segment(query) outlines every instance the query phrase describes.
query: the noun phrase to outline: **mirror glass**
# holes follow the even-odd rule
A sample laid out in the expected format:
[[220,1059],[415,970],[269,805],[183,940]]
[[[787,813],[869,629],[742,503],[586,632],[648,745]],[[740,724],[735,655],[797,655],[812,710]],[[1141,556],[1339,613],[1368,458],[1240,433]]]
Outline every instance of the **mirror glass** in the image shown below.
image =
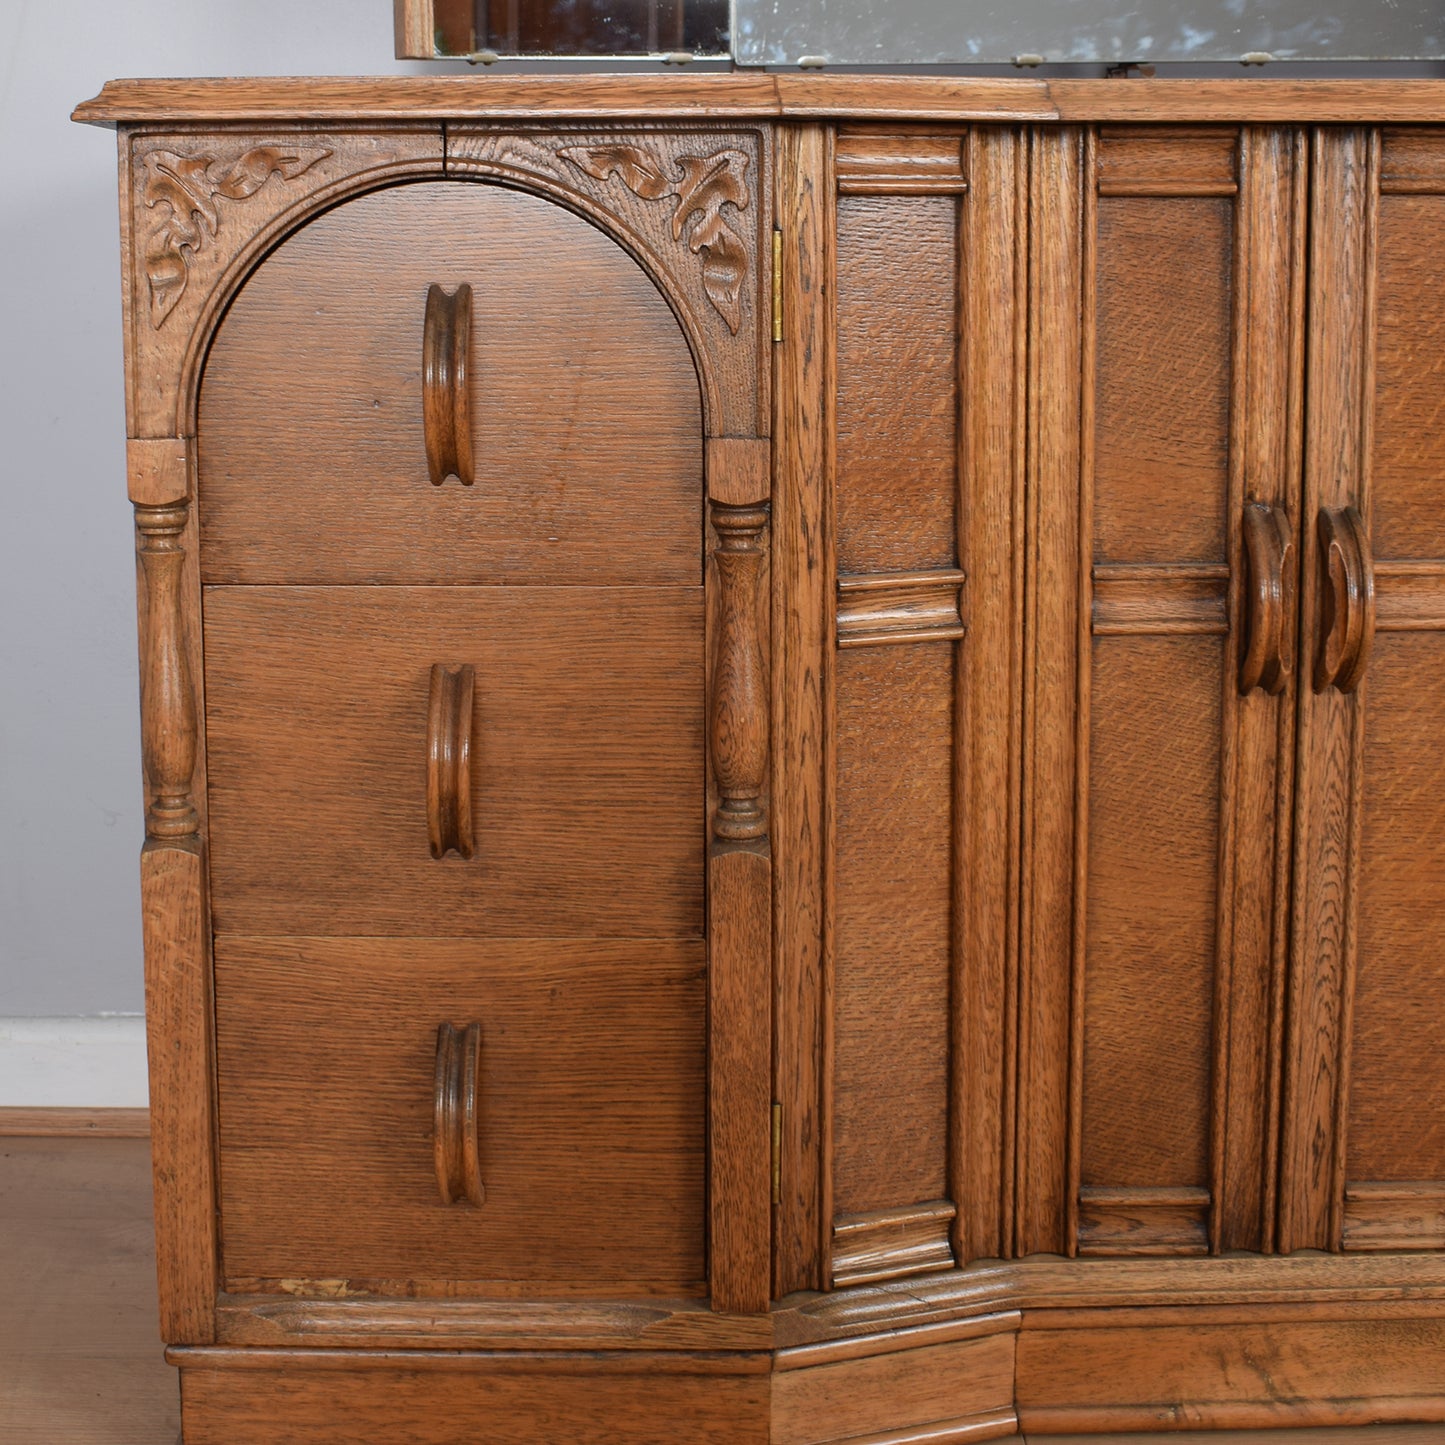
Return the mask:
[[685,52],[698,57],[727,57],[729,53],[729,0],[432,0],[438,55],[458,57],[489,53],[498,56],[655,56]]
[[1115,0],[736,0],[733,58],[742,65],[795,65],[805,58],[830,65],[867,65],[1011,63],[1022,57],[1044,63],[1238,63],[1242,61],[1438,59],[1445,55],[1445,4],[1440,0],[1135,0],[1121,5]]

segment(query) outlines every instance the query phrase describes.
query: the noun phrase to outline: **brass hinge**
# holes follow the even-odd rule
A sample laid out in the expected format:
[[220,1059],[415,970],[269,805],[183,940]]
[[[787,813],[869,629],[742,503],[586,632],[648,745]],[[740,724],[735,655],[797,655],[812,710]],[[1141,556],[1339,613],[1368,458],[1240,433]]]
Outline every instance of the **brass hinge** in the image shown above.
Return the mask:
[[782,1109],[782,1104],[774,1102],[771,1109],[771,1200],[774,1205],[781,1204]]
[[772,235],[772,341],[776,343],[783,341],[782,270],[782,231],[775,228]]

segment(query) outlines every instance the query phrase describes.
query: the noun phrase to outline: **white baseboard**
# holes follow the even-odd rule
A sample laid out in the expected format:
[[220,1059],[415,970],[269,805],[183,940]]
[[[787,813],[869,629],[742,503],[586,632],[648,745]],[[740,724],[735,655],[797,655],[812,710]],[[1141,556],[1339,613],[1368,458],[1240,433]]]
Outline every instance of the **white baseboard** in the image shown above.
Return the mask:
[[0,1108],[144,1108],[148,1102],[144,1020],[138,1015],[87,1017],[0,1018]]

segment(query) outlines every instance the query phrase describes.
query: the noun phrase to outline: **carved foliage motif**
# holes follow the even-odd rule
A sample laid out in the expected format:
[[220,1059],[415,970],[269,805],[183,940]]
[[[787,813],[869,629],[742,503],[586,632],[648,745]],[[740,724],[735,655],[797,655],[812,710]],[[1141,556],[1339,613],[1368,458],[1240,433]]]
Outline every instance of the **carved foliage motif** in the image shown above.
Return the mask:
[[159,329],[184,293],[193,257],[220,231],[220,200],[241,201],[257,193],[274,175],[291,181],[331,154],[331,149],[258,146],[227,162],[210,156],[187,156],[163,149],[146,156],[144,204],[160,216],[147,238],[144,267],[149,281],[152,325]]
[[639,146],[622,144],[564,147],[558,154],[596,180],[606,181],[615,174],[635,195],[651,200],[675,199],[672,221],[672,237],[702,257],[703,282],[706,295],[735,335],[741,323],[740,299],[747,268],[744,238],[724,219],[723,208],[729,205],[741,212],[750,202],[745,178],[750,157],[742,151],[728,148],[706,157],[682,155],[676,160],[682,175],[670,175],[663,162]]

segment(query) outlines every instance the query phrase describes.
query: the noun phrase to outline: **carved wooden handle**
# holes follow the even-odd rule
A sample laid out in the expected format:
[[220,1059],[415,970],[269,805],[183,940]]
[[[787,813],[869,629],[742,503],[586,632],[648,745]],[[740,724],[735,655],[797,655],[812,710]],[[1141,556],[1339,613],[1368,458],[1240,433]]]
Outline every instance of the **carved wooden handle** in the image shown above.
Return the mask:
[[1361,683],[1368,661],[1375,628],[1375,587],[1373,563],[1362,517],[1354,507],[1321,509],[1318,520],[1321,605],[1319,646],[1313,683],[1317,692],[1333,685],[1343,693],[1352,693]]
[[1272,695],[1282,691],[1294,666],[1292,621],[1297,586],[1297,555],[1289,521],[1281,508],[1252,501],[1246,505],[1243,518],[1243,546],[1247,574],[1245,647],[1240,662],[1239,689],[1244,694],[1257,687]]
[[468,381],[468,356],[470,347],[472,291],[470,285],[460,285],[452,296],[434,283],[428,290],[423,335],[422,387],[425,443],[431,482],[440,486],[449,475],[456,475],[465,486],[474,481]]
[[434,1151],[436,1178],[442,1202],[448,1205],[463,1201],[480,1206],[486,1199],[480,1170],[478,1101],[481,1025],[473,1022],[460,1030],[448,1021],[438,1027],[436,1045]]
[[470,665],[435,664],[431,669],[428,731],[427,796],[428,825],[431,856],[440,859],[453,849],[465,860],[473,856],[470,754],[474,691],[474,668]]

